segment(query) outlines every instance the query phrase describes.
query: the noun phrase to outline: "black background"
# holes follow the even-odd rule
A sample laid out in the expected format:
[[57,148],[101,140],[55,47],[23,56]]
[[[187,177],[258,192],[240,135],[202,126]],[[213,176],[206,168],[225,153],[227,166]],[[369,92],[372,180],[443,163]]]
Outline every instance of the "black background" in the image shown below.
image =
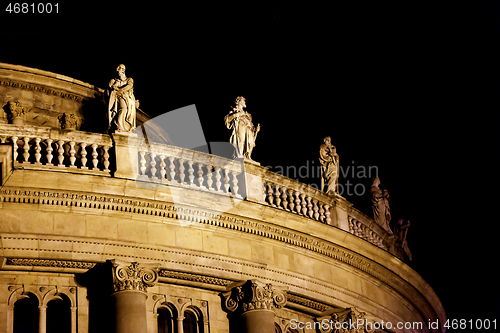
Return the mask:
[[[306,4],[257,6],[206,4],[201,6],[193,3],[183,6],[160,2],[134,2],[103,5],[91,2],[59,4],[59,14],[10,14],[2,10],[0,17],[0,61],[33,67],[65,75],[105,88],[120,62],[127,66],[126,74],[135,80],[135,95],[141,102],[141,109],[153,116],[195,103],[208,141],[227,141],[229,136],[222,119],[240,94],[247,99],[247,110],[262,127],[252,158],[267,167],[318,165],[318,149],[325,136],[330,136],[339,153],[341,166],[377,167],[379,176],[391,195],[392,218],[405,217],[412,222],[407,238],[414,257],[411,265],[432,287],[440,298],[450,319],[500,319],[498,256],[498,187],[499,61],[500,3],[496,1],[348,1],[319,6]],[[371,217],[369,189],[371,178],[340,179],[340,183],[363,183],[367,192],[362,196],[344,196]],[[320,184],[317,175],[300,179],[307,183]]]

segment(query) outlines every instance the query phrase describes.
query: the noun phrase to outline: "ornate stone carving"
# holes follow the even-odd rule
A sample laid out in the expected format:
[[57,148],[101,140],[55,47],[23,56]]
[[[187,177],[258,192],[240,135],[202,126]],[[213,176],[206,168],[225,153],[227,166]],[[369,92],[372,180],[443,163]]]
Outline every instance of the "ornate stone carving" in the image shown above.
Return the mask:
[[146,292],[148,287],[152,287],[158,280],[158,271],[159,267],[156,265],[139,264],[138,262],[123,262],[115,260],[111,260],[113,267],[113,283],[115,292],[128,290],[132,290]]
[[109,93],[108,112],[109,126],[108,130],[114,130],[118,133],[122,132],[127,133],[132,132],[136,127],[136,111],[137,103],[133,91],[134,82],[132,78],[127,78],[125,74],[125,66],[121,63],[117,68],[118,78],[112,79],[109,84]]
[[257,280],[250,280],[242,282],[238,282],[229,286],[230,290],[222,294],[224,301],[225,309],[231,313],[239,312],[240,313],[256,309],[271,310],[285,306],[287,300],[286,289],[282,288],[276,287],[269,283],[263,283]]
[[243,157],[251,160],[250,156],[254,148],[257,135],[260,130],[260,124],[254,127],[250,113],[249,113],[242,108],[246,108],[246,99],[240,96],[236,98],[236,107],[231,110],[224,118],[226,127],[232,131],[230,139],[230,143],[235,147],[235,157],[239,158]]
[[341,310],[333,310],[331,314],[317,318],[316,320],[320,323],[319,328],[319,332],[324,333],[369,333],[374,332],[373,325],[367,324],[364,312],[359,312],[355,307]]
[[392,234],[392,231],[389,225],[391,218],[389,203],[390,197],[387,190],[380,187],[380,180],[377,176],[373,180],[371,188],[372,202],[373,211],[374,217],[375,222],[384,228],[388,233]]
[[94,267],[96,263],[80,261],[66,260],[42,259],[18,258],[7,258],[5,263],[6,265],[23,266],[53,267],[64,268],[90,269]]
[[7,109],[9,112],[8,117],[12,124],[17,125],[22,125],[24,122],[24,117],[29,110],[20,103],[17,101],[9,101],[7,105]]
[[336,151],[336,147],[331,144],[331,137],[324,137],[324,144],[321,145],[319,153],[320,155],[319,160],[321,164],[321,190],[327,194],[332,195],[339,192],[338,180],[339,176],[339,157]]
[[78,120],[74,114],[69,113],[65,113],[58,116],[58,119],[61,125],[62,130],[63,129],[76,129],[79,124]]

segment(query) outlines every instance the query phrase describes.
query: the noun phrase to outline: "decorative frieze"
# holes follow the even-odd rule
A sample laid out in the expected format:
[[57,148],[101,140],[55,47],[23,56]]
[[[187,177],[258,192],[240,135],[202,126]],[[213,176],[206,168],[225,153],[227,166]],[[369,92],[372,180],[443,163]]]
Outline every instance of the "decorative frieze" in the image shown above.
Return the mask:
[[94,267],[96,263],[91,262],[68,260],[41,259],[19,258],[6,258],[5,265],[22,266],[45,267],[67,268],[86,269],[90,269]]
[[237,312],[242,313],[251,310],[261,309],[262,310],[272,310],[276,308],[281,308],[285,306],[287,300],[286,289],[281,287],[276,287],[269,283],[264,283],[257,280],[247,280],[249,281],[239,282],[229,286],[229,290],[222,294],[224,301],[225,308],[228,312],[233,313]]
[[319,328],[319,332],[324,333],[335,333],[339,332],[346,333],[370,333],[374,331],[372,325],[366,325],[367,321],[365,318],[365,313],[357,310],[357,309],[353,307],[345,309],[341,310],[334,310],[331,314],[317,318],[316,320],[320,323]]
[[128,290],[132,290],[146,292],[148,288],[153,286],[158,281],[158,265],[140,264],[137,262],[124,262],[116,260],[111,260],[113,271],[113,286],[115,292]]

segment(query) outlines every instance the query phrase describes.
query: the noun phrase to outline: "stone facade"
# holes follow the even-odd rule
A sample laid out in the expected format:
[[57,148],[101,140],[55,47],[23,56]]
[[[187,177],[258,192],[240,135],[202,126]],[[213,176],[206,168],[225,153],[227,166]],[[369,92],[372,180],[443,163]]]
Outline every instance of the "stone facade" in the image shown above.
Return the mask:
[[[23,332],[28,330],[42,332],[201,332],[221,333],[248,332],[329,332],[328,328],[318,326],[325,319],[344,322],[350,318],[362,318],[371,323],[387,323],[375,330],[391,332],[430,332],[445,331],[426,328],[429,321],[444,323],[445,315],[440,301],[430,286],[404,262],[406,257],[389,233],[339,195],[327,195],[310,186],[276,174],[250,161],[238,163],[215,156],[167,145],[147,144],[140,139],[118,134],[102,134],[61,127],[58,116],[67,113],[83,118],[85,108],[102,95],[100,89],[63,76],[18,66],[0,64],[0,104],[5,108],[10,100],[30,107],[31,112],[45,112],[45,123],[25,119],[24,125],[10,124],[5,113],[0,128],[0,154],[2,181],[0,192],[0,332]],[[20,325],[20,318],[31,318],[31,323]],[[357,331],[370,331],[366,324]]]

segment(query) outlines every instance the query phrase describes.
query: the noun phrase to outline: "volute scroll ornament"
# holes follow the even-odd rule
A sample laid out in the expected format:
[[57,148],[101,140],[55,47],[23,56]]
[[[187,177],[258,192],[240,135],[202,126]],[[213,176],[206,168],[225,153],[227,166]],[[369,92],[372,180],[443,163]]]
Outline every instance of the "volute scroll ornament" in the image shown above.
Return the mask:
[[156,265],[140,264],[136,262],[127,263],[123,262],[119,262],[116,260],[112,260],[113,268],[113,283],[114,291],[116,292],[129,290],[146,292],[148,288],[153,286],[158,280],[158,273],[159,267]]
[[248,280],[248,281],[236,283],[229,286],[230,290],[222,294],[226,311],[230,313],[243,313],[247,311],[260,309],[273,311],[276,308],[281,308],[285,306],[287,300],[286,289],[287,288],[277,287],[269,283],[264,283],[257,280]]
[[373,323],[368,323],[365,317],[366,313],[358,311],[356,308],[352,307],[353,308],[339,309],[332,310],[330,314],[315,319],[320,323],[319,328],[319,332],[324,333],[373,333],[376,331],[373,327]]

